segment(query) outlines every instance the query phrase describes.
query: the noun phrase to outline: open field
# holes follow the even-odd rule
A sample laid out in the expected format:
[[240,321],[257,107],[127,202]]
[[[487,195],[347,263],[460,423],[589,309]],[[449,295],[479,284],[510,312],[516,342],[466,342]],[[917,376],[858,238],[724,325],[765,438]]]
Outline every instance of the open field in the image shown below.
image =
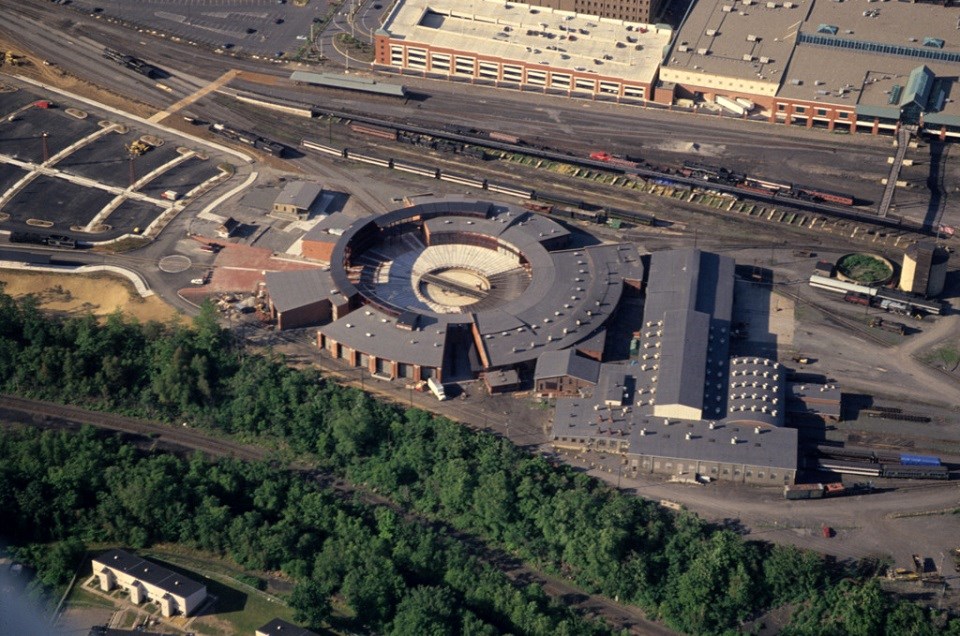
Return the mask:
[[15,297],[35,294],[39,298],[41,308],[61,313],[74,314],[89,312],[99,316],[105,316],[119,310],[128,316],[143,322],[152,321],[164,321],[180,319],[181,313],[156,296],[141,298],[125,280],[107,275],[87,276],[0,270],[0,280],[5,286],[5,292]]

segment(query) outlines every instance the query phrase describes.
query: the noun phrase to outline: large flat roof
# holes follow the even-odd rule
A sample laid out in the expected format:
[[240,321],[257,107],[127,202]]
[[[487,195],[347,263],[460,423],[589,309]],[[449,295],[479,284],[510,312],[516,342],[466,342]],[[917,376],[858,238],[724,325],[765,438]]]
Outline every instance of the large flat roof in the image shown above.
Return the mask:
[[[553,429],[553,438],[625,440],[629,442],[629,453],[687,460],[698,460],[793,469],[797,466],[797,430],[789,428],[762,428],[758,434],[754,426],[702,420],[686,420],[668,419],[669,424],[664,424],[664,419],[631,407],[605,407],[601,398],[562,398],[557,400]],[[632,367],[621,367],[621,373]]]
[[[960,16],[955,8],[930,3],[896,2],[837,2],[833,0],[814,0],[812,8],[800,29],[802,33],[813,34],[823,30],[820,25],[837,27],[836,37],[864,42],[884,43],[905,47],[960,53],[960,40],[957,36],[957,21]],[[935,38],[942,41],[942,47],[924,47],[924,38]]]
[[[793,48],[799,23],[806,17],[813,0],[775,1],[698,0],[694,5],[678,32],[668,60],[664,65],[665,69],[675,69],[694,73],[746,79],[775,85],[779,83]],[[745,60],[744,55],[754,59]]]
[[291,205],[299,209],[303,209],[307,210],[311,207],[322,192],[322,187],[320,184],[303,181],[293,181],[287,183],[275,201],[275,205]]
[[405,0],[400,2],[386,20],[383,29],[390,37],[447,49],[474,52],[478,54],[562,70],[588,72],[647,83],[652,81],[673,32],[662,25],[650,25],[584,15],[538,6],[495,0]]
[[[804,45],[798,45],[787,71],[786,80],[777,93],[777,97],[839,105],[849,105],[850,110],[863,109],[890,109],[890,117],[900,117],[895,93],[906,90],[911,72],[922,65],[928,68],[939,78],[947,78],[942,86],[948,96],[953,96],[952,100],[939,100],[938,117],[960,117],[960,103],[954,94],[953,86],[960,71],[960,65],[947,62],[933,62],[904,57],[853,50]],[[824,57],[829,56],[831,64],[824,64]]]

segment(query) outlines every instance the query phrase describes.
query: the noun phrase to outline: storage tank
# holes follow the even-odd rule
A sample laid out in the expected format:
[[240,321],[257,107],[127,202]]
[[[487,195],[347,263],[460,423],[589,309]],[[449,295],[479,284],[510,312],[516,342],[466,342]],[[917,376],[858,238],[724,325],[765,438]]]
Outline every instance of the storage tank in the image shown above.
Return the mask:
[[931,241],[922,241],[912,245],[905,251],[899,286],[901,290],[928,297],[933,297],[941,294],[944,288],[949,256],[948,252]]

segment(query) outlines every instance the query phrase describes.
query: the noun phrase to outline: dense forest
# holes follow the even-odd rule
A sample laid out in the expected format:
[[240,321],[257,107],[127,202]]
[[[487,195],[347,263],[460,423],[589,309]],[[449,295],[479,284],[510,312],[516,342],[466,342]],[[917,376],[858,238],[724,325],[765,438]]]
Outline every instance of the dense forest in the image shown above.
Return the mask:
[[168,454],[144,454],[88,427],[78,434],[27,429],[0,432],[0,507],[14,513],[4,531],[20,546],[19,555],[37,564],[43,582],[53,586],[71,579],[86,543],[110,543],[138,548],[157,542],[177,542],[202,550],[228,554],[247,569],[288,571],[299,581],[291,600],[301,619],[317,628],[329,619],[332,596],[342,600],[362,625],[386,634],[468,634],[477,636],[504,633],[595,635],[608,633],[547,598],[539,588],[516,586],[498,571],[469,554],[462,544],[425,525],[410,522],[388,508],[367,506],[340,498],[295,474],[266,466],[225,459],[214,464],[196,455],[185,461]]
[[[578,472],[521,451],[496,436],[474,432],[445,419],[379,402],[359,391],[322,380],[316,371],[291,369],[278,357],[245,354],[229,346],[229,335],[218,327],[212,309],[206,306],[190,329],[175,325],[140,325],[113,315],[102,323],[91,317],[60,319],[45,317],[29,299],[18,302],[0,293],[0,388],[6,392],[177,422],[187,419],[197,425],[253,441],[280,442],[330,472],[373,489],[423,518],[440,520],[507,551],[540,568],[571,578],[584,589],[634,604],[678,630],[696,634],[732,633],[768,610],[788,604],[794,609],[787,634],[960,634],[960,625],[884,594],[867,564],[837,564],[798,549],[745,541],[729,530],[712,527],[687,513],[672,514],[643,499],[624,495]],[[243,502],[235,509],[214,495],[177,499],[198,486],[183,487],[189,471],[166,473],[171,480],[147,480],[159,490],[136,497],[131,506],[172,496],[177,503],[161,522],[132,516],[122,527],[104,502],[123,497],[124,483],[105,483],[106,493],[85,497],[68,483],[64,492],[44,493],[14,485],[19,474],[7,459],[1,459],[0,501],[10,510],[21,538],[43,528],[49,540],[110,538],[135,548],[162,540],[180,540],[210,550],[226,552],[248,567],[279,567],[300,581],[293,602],[302,609],[322,608],[333,593],[355,601],[379,627],[426,620],[416,610],[429,603],[431,620],[448,630],[434,633],[489,632],[546,633],[562,621],[568,633],[588,633],[592,628],[563,615],[532,590],[522,590],[539,608],[537,616],[555,623],[541,626],[532,619],[492,619],[493,607],[481,598],[460,613],[450,611],[482,584],[478,576],[438,576],[401,559],[390,569],[367,548],[351,551],[334,543],[339,509],[287,518],[285,506],[301,504],[265,494],[260,483],[291,482],[265,473],[230,491]],[[398,537],[372,530],[385,552],[396,552]],[[388,587],[358,598],[355,586],[368,580]],[[63,471],[73,454],[48,460],[45,470]],[[336,569],[323,559],[324,550],[336,551]],[[205,528],[184,530],[180,515]],[[154,470],[175,459],[155,458]],[[234,466],[239,473],[256,469]]]

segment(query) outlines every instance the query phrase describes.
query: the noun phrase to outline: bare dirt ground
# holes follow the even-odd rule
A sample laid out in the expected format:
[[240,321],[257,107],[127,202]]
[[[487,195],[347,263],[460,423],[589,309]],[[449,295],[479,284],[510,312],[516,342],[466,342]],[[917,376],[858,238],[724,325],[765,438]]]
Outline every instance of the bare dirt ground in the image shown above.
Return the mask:
[[20,66],[3,65],[3,71],[36,80],[142,117],[150,117],[156,110],[147,105],[121,96],[73,76],[54,65],[44,65],[43,61],[6,34],[0,34],[0,51],[10,50],[19,56],[23,56]]
[[39,298],[41,308],[59,313],[74,314],[92,313],[98,316],[105,316],[119,310],[126,315],[142,322],[178,320],[183,316],[174,308],[156,296],[141,298],[128,283],[107,275],[87,276],[1,270],[0,280],[5,286],[5,292],[17,298],[33,293]]

